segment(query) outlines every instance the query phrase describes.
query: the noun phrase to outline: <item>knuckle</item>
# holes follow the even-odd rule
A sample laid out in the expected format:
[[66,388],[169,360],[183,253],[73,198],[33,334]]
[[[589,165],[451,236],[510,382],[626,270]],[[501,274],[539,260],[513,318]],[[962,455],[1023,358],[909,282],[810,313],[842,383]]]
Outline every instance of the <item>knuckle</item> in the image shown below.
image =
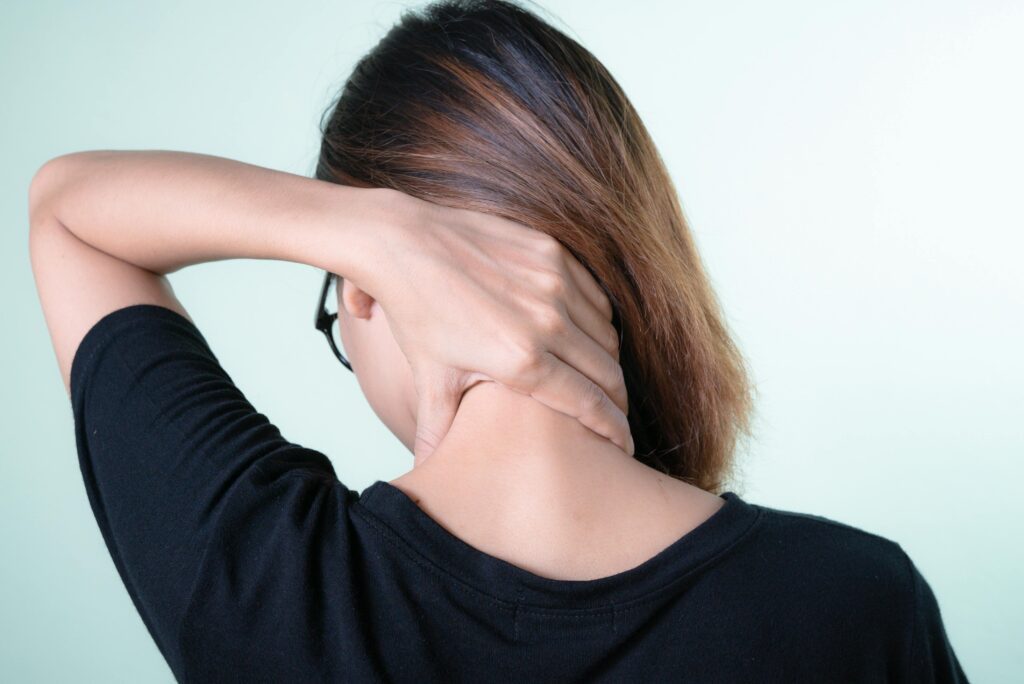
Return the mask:
[[511,366],[511,376],[520,380],[532,387],[540,381],[545,363],[545,353],[532,345],[522,345],[514,356]]
[[434,431],[418,424],[415,437],[416,441],[424,444],[431,449],[436,449],[440,443],[440,438]]
[[597,385],[591,382],[586,384],[581,402],[583,409],[587,412],[593,412],[602,410],[606,405],[609,400],[604,391]]
[[413,366],[414,384],[418,396],[426,400],[435,401],[442,399],[450,394],[457,388],[459,381],[459,374],[457,370],[452,368],[437,368],[433,366],[423,366],[417,365]]
[[539,251],[549,257],[560,257],[562,252],[562,246],[560,241],[548,234],[544,233],[539,239],[539,244],[538,251]]
[[566,331],[566,325],[564,317],[556,308],[544,307],[537,312],[537,325],[546,336],[551,337],[557,337],[563,335]]
[[609,398],[613,397],[617,397],[624,393],[621,375],[621,373],[617,370],[623,368],[616,364],[614,368],[608,370],[606,375]]
[[619,347],[619,336],[617,332],[614,327],[610,326],[607,330],[607,340],[606,347],[613,350]]
[[606,319],[610,321],[614,318],[614,310],[610,300],[605,294],[600,299],[600,307],[603,314]]
[[620,386],[624,387],[625,383],[624,372],[622,365],[618,363],[615,363],[613,371],[613,378],[616,386]]
[[567,287],[565,281],[558,273],[550,272],[544,272],[539,275],[538,287],[546,296],[560,299],[564,297],[567,291]]

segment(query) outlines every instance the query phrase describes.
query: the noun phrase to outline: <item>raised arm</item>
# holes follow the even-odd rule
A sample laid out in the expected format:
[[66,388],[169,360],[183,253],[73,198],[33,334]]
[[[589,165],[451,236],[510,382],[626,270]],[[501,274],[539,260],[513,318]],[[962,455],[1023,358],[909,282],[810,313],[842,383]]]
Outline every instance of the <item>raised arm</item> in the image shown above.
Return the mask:
[[[74,350],[91,325],[105,314],[129,304],[154,303],[185,313],[164,275],[191,264],[233,258],[269,258],[304,262],[326,268],[321,255],[333,254],[331,266],[355,273],[360,260],[338,264],[352,254],[367,253],[358,241],[366,232],[353,230],[362,192],[226,159],[196,154],[155,151],[97,151],[68,154],[49,161],[36,173],[30,188],[30,249],[37,288],[66,386]],[[333,204],[335,215],[354,219],[336,222],[331,228],[332,250],[325,243],[322,218]]]
[[[609,302],[585,269],[551,237],[503,218],[437,206],[391,190],[347,187],[213,156],[169,151],[91,151],[60,156],[41,166],[30,187],[30,251],[37,288],[66,389],[75,351],[87,331],[106,314],[130,304],[154,303],[187,315],[165,275],[191,264],[234,258],[276,259],[304,263],[344,276],[379,301],[414,372],[420,396],[418,426],[433,437],[421,448],[429,450],[448,431],[463,391],[480,380],[495,380],[576,418],[633,454],[626,411],[626,396]],[[449,295],[442,303],[418,297],[421,282],[444,282]],[[487,332],[495,347],[474,349],[459,341],[477,338],[470,330]]]

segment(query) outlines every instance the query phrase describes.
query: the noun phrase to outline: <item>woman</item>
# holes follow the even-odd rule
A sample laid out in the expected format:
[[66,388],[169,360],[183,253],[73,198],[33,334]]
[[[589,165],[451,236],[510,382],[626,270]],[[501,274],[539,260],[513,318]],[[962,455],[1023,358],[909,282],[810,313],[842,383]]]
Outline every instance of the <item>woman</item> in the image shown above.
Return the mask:
[[[626,681],[779,682],[967,681],[946,636],[932,589],[897,542],[824,518],[758,506],[727,490],[737,440],[749,433],[750,389],[742,358],[731,340],[664,167],[639,117],[611,75],[583,46],[509,2],[459,0],[408,13],[356,67],[326,121],[315,180],[203,155],[167,152],[88,152],[56,157],[41,168],[30,187],[32,264],[42,305],[73,408],[80,462],[91,504],[119,574],[175,676],[182,681]],[[242,257],[294,260],[326,271],[317,322],[381,419],[415,455],[411,471],[358,492],[346,488],[323,453],[288,441],[236,388],[170,288],[165,275],[198,262]]]

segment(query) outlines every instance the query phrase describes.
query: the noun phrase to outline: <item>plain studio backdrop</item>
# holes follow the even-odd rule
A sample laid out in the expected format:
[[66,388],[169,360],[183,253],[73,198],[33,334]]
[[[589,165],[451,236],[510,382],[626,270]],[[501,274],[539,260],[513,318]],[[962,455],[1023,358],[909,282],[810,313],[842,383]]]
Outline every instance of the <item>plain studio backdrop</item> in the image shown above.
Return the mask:
[[[935,590],[951,641],[969,677],[979,682],[1006,681],[1024,668],[1024,550],[1019,482],[1024,474],[1024,289],[1019,266],[1022,249],[1024,5],[1013,0],[982,2],[899,1],[647,2],[548,0],[543,15],[591,49],[608,67],[641,113],[669,167],[730,325],[753,370],[757,391],[756,438],[740,455],[742,477],[732,488],[751,502],[831,517],[903,544]],[[27,190],[34,171],[53,155],[84,149],[164,148],[209,153],[311,176],[319,144],[317,122],[353,66],[410,4],[399,2],[24,2],[0,9],[0,283],[3,293],[0,497],[0,677],[7,681],[160,682],[173,680],[118,577],[88,505],[77,461],[72,417],[35,291],[28,256]],[[242,392],[292,440],[328,453],[344,483],[356,490],[407,471],[412,457],[379,421],[312,325],[321,273],[301,264],[235,260],[191,267],[170,277],[176,291]]]

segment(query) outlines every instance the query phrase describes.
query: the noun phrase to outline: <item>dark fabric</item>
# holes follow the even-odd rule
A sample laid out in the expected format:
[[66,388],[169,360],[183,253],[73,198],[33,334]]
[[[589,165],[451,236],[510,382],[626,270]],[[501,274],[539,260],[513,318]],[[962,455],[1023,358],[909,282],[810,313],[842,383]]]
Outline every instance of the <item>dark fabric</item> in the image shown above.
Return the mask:
[[593,582],[544,579],[478,551],[444,530],[400,490],[380,480],[358,493],[341,484],[325,454],[289,441],[237,389],[195,326],[174,311],[154,305],[134,305],[109,313],[87,333],[72,364],[71,391],[80,464],[89,501],[116,568],[152,636],[178,680],[201,682],[490,682],[967,682],[948,640],[933,591],[903,549],[893,541],[823,517],[753,505],[731,491],[713,517],[638,567]]

